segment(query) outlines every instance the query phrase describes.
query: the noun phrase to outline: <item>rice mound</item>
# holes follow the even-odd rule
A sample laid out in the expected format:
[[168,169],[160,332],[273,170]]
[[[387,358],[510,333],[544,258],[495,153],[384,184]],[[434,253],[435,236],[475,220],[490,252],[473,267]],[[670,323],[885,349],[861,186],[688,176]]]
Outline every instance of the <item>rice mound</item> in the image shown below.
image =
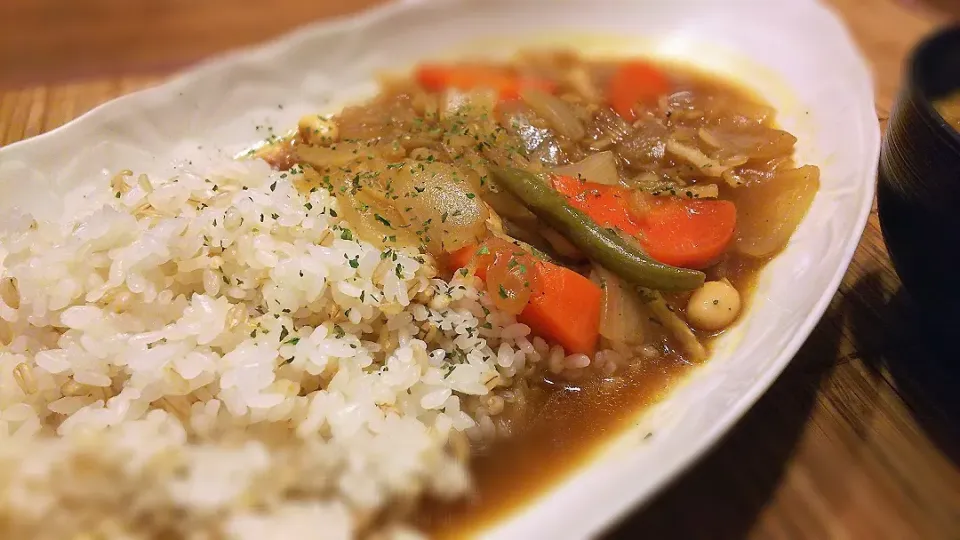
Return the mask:
[[464,493],[471,484],[465,467],[467,440],[495,435],[493,416],[513,397],[508,385],[529,373],[541,359],[555,370],[563,369],[563,351],[529,335],[530,329],[492,306],[472,274],[458,272],[450,282],[437,278],[436,264],[424,254],[379,249],[357,239],[336,213],[336,200],[323,188],[304,193],[296,188],[296,174],[275,172],[262,162],[233,162],[217,166],[217,175],[183,171],[166,180],[124,173],[66,195],[66,209],[57,221],[40,221],[29,215],[5,215],[0,230],[0,538],[288,538],[417,537],[395,519],[422,496],[451,497]]

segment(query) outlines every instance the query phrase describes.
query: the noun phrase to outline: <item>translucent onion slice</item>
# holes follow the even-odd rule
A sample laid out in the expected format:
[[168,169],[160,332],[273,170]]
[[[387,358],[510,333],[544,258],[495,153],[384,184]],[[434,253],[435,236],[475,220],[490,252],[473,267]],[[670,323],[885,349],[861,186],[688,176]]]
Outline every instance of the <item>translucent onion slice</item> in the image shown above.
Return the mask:
[[747,185],[735,191],[734,201],[737,207],[737,233],[734,245],[739,252],[749,256],[761,258],[773,255],[784,247],[811,205],[818,189],[820,172],[817,167],[808,165],[800,168],[784,171],[764,182]]
[[585,181],[607,185],[619,185],[619,175],[614,154],[610,151],[604,151],[589,156],[579,162],[554,169],[556,174],[578,178]]
[[572,106],[556,96],[536,89],[526,89],[521,92],[521,96],[536,114],[548,122],[555,131],[566,138],[577,141],[583,138],[586,132],[582,122],[577,116]]
[[598,284],[603,292],[600,328],[600,334],[612,342],[630,345],[643,343],[645,335],[645,323],[649,315],[644,313],[645,309],[637,294],[629,288],[624,286],[617,276],[599,266],[594,266],[591,276],[592,280]]

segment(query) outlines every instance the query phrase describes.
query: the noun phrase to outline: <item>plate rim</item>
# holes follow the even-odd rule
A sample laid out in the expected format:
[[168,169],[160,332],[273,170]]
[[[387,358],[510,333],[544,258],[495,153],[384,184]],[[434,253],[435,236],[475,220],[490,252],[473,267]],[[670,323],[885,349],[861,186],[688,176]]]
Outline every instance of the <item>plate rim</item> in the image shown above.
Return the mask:
[[[854,222],[856,226],[845,236],[840,262],[814,306],[786,345],[748,388],[720,417],[702,437],[699,444],[690,446],[673,458],[670,466],[646,490],[628,493],[602,510],[594,510],[580,518],[584,522],[575,530],[592,536],[618,524],[629,512],[639,510],[716,448],[736,424],[771,387],[810,336],[839,290],[868,224],[876,187],[875,183],[881,144],[881,132],[879,122],[874,115],[871,121],[857,112],[866,138],[857,173],[867,177]],[[107,101],[50,131],[0,147],[0,159],[63,136],[77,127],[100,116],[121,110],[131,102],[140,101],[150,106],[173,100],[178,90],[193,85],[217,70],[231,69],[262,56],[272,56],[305,40],[364,28],[408,10],[432,4],[455,3],[469,0],[394,0],[357,13],[312,22],[261,43],[245,46],[212,56],[181,69],[170,77],[146,88]],[[871,104],[875,103],[874,93],[875,81],[864,55],[850,31],[834,10],[816,0],[802,0],[805,9],[817,11],[820,19],[834,27],[834,32],[856,61],[858,87],[855,92]],[[520,512],[540,504],[543,498],[588,466],[592,460],[584,463],[569,475],[523,503],[517,510],[481,527],[477,534],[499,538],[498,530],[518,517]],[[579,537],[571,529],[569,537]]]

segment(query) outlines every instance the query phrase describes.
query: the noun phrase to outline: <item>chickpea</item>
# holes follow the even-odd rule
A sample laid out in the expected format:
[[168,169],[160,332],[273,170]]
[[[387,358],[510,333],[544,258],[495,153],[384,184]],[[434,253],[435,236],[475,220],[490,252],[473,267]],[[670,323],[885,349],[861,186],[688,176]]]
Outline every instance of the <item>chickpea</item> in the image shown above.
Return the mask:
[[686,313],[690,324],[699,329],[706,331],[718,331],[727,327],[735,321],[741,309],[741,300],[738,292],[727,280],[707,282],[692,294],[688,303]]

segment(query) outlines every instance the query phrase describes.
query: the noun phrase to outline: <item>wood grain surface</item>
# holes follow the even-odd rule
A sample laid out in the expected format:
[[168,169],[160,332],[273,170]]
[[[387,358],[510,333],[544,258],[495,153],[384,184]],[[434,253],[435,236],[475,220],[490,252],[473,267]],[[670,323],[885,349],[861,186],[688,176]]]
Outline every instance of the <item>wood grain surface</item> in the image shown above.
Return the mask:
[[[960,359],[956,347],[939,344],[928,335],[890,265],[874,211],[854,259],[829,310],[794,361],[771,389],[718,447],[645,508],[611,531],[608,538],[863,538],[867,539],[960,538]],[[203,0],[4,0],[0,5],[0,146],[52,130],[101,102],[157,82],[180,67],[216,52],[266,39],[307,21],[340,15],[375,4],[380,0]],[[957,0],[831,0],[875,69],[878,115],[883,123],[899,85],[901,64],[911,47],[924,35],[955,17],[960,10]]]

